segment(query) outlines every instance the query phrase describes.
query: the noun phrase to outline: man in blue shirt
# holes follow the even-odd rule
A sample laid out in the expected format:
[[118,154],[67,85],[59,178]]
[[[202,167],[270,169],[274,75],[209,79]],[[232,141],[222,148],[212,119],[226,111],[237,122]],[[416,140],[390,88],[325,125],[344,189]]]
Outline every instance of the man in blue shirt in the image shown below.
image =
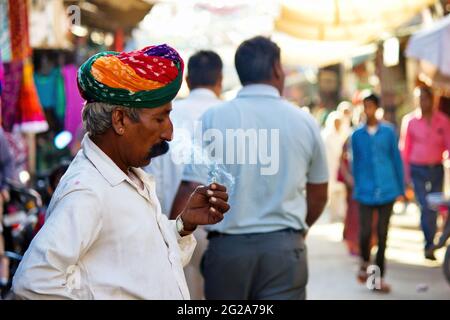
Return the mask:
[[[327,199],[327,186],[328,176],[325,152],[319,128],[312,116],[281,98],[284,82],[284,74],[281,64],[279,47],[267,38],[257,37],[241,43],[235,55],[235,65],[243,87],[235,99],[207,110],[201,119],[204,137],[209,132],[212,136],[203,144],[208,147],[215,146],[215,158],[235,179],[235,184],[229,195],[230,211],[221,223],[213,228],[207,228],[209,241],[208,248],[203,257],[201,270],[205,279],[205,298],[213,299],[305,299],[308,276],[306,249],[303,236],[321,214]],[[172,209],[173,213],[185,204],[187,193],[198,185],[207,183],[209,167],[194,163],[185,167],[183,179]]]
[[377,120],[376,113],[379,106],[379,99],[375,94],[370,94],[363,99],[366,123],[355,131],[352,135],[351,140],[353,160],[352,162],[355,186],[354,191],[354,198],[359,202],[360,212],[360,252],[362,261],[358,276],[358,281],[366,283],[368,275],[367,269],[370,263],[370,246],[373,214],[376,210],[378,214],[377,228],[378,248],[376,259],[376,265],[379,269],[379,280],[372,289],[388,293],[391,287],[383,281],[385,266],[385,253],[389,222],[394,201],[404,194],[403,169],[395,131],[391,125]]

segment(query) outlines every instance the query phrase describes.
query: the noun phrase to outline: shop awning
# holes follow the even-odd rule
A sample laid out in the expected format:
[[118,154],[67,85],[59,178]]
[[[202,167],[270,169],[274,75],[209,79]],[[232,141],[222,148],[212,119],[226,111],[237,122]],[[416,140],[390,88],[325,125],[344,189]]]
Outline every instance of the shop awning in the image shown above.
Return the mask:
[[120,28],[126,33],[130,32],[145,16],[151,9],[153,5],[147,1],[141,0],[74,0],[66,0],[63,2],[67,5],[76,5],[80,7],[81,11],[81,24],[93,28],[113,32]]
[[274,24],[277,31],[284,32],[294,37],[305,40],[334,41],[348,41],[364,43],[378,39],[387,32],[391,32],[396,28],[409,21],[422,10],[437,1],[433,0],[313,0],[283,0],[280,13]]
[[448,94],[450,94],[450,15],[436,22],[431,26],[414,34],[410,39],[406,51],[406,56],[412,58],[419,60],[419,78],[429,85],[442,89]]

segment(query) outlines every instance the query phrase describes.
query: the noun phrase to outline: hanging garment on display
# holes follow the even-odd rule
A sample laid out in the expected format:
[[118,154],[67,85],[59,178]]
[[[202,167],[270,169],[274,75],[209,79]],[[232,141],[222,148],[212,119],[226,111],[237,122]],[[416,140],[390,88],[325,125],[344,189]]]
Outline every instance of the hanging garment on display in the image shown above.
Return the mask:
[[4,69],[2,59],[1,52],[1,48],[0,50],[0,95],[1,95],[4,85]]
[[29,44],[28,16],[27,7],[27,0],[9,0],[9,17],[10,29],[11,43],[12,59],[16,61],[25,59],[31,56],[31,48]]
[[23,64],[22,61],[3,63],[4,69],[4,85],[1,97],[2,99],[2,122],[3,128],[7,131],[11,131],[15,122],[17,115],[17,104],[22,81],[23,73]]
[[4,63],[12,61],[11,42],[9,20],[9,0],[0,0],[0,43],[1,57]]
[[48,75],[43,75],[38,73],[34,73],[34,80],[39,97],[40,102],[44,109],[55,109],[57,102],[57,90],[58,70],[54,67]]
[[55,70],[57,71],[56,82],[56,96],[55,113],[58,120],[61,124],[61,126],[64,122],[65,113],[66,105],[65,97],[64,80],[60,67]]
[[65,130],[71,132],[72,136],[75,138],[82,123],[81,116],[82,108],[84,103],[84,99],[80,95],[77,85],[77,68],[74,64],[70,64],[62,67],[62,73],[64,80],[64,87],[66,102],[65,119],[64,126]]
[[21,132],[34,133],[40,133],[48,130],[48,124],[45,118],[34,83],[33,76],[33,67],[32,63],[29,59],[24,62],[22,84],[19,97],[18,106],[18,118],[14,126],[13,130],[20,130]]

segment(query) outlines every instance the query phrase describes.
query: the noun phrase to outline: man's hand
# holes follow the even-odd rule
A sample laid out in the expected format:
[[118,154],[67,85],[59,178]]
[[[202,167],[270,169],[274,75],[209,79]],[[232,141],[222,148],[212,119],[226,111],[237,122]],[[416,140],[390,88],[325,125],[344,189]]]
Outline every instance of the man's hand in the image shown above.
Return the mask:
[[181,214],[181,218],[183,221],[185,231],[194,231],[197,225],[205,225],[219,223],[223,218],[223,214],[230,209],[228,202],[228,195],[225,187],[216,183],[214,183],[209,186],[201,186],[197,187],[190,197],[186,206]]

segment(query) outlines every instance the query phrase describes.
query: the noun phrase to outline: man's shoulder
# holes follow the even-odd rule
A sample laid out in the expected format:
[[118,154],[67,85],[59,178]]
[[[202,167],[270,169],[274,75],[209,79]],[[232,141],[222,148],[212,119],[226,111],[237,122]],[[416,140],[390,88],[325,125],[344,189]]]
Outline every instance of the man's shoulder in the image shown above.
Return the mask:
[[413,110],[403,116],[402,121],[403,122],[407,124],[411,123],[412,122],[418,121],[420,118],[420,113],[417,111],[419,110]]
[[214,118],[212,117],[218,116],[222,117],[223,116],[230,113],[230,107],[231,107],[235,104],[234,99],[233,100],[227,101],[219,101],[216,104],[212,105],[203,113],[202,118],[205,119]]
[[79,153],[75,158],[59,182],[57,189],[59,195],[62,196],[75,191],[79,191],[92,192],[100,194],[109,184],[91,162],[83,155]]
[[391,132],[395,132],[395,128],[394,124],[384,121],[382,123],[381,121],[379,125],[381,129],[387,131]]
[[366,126],[364,124],[360,124],[360,125],[356,127],[352,133],[351,137],[353,138],[358,136],[362,134],[366,130]]
[[450,125],[450,117],[446,114],[443,112],[439,110],[437,112],[436,110],[437,117],[442,121],[445,123]]

